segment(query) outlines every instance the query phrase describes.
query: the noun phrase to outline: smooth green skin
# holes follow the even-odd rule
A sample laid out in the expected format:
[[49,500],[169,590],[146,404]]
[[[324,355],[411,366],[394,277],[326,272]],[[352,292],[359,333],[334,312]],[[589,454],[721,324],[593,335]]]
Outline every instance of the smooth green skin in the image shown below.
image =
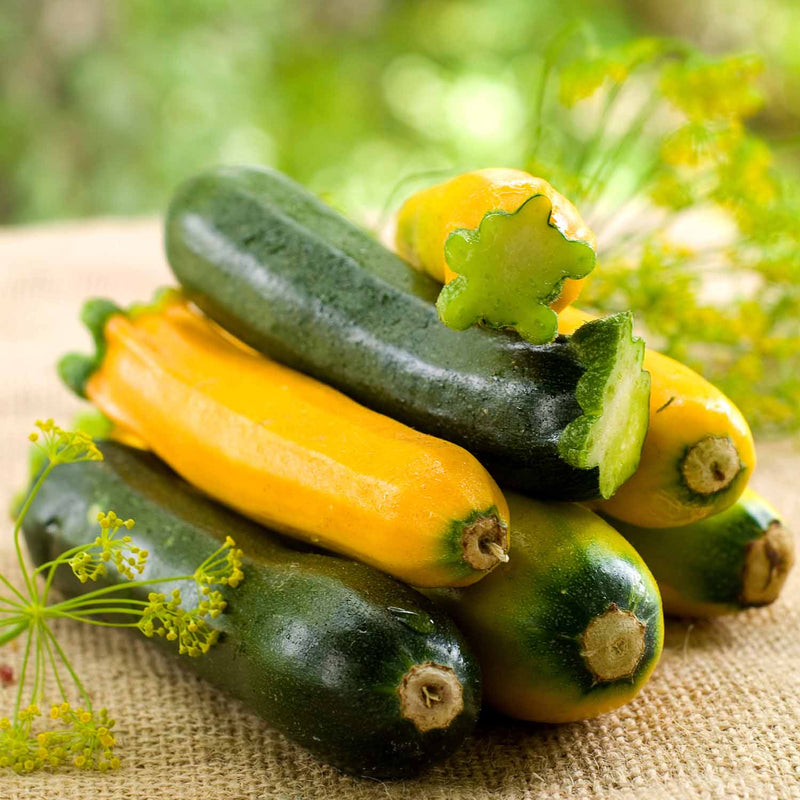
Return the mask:
[[[238,588],[223,592],[229,605],[225,613],[211,623],[223,632],[218,644],[200,658],[181,657],[184,664],[239,699],[284,734],[345,772],[377,778],[409,777],[453,753],[471,731],[479,713],[480,687],[478,664],[452,621],[421,594],[363,564],[286,545],[279,537],[207,500],[151,455],[119,444],[100,442],[105,461],[58,466],[48,478],[26,517],[24,531],[33,560],[38,564],[96,536],[96,511],[110,509],[137,521],[131,533],[135,543],[151,552],[143,579],[190,573],[231,534],[244,552],[244,580]],[[421,733],[401,715],[397,687],[408,668],[430,661],[453,668],[463,687],[464,709],[447,729]],[[83,585],[63,568],[56,586],[70,597],[98,588],[96,584]],[[193,582],[178,584],[187,605],[197,601]],[[143,600],[149,591],[172,591],[175,583],[137,589],[135,596]],[[174,654],[178,648],[153,638]]]
[[[575,504],[546,504],[507,493],[512,523],[510,562],[498,567],[478,584],[463,590],[442,589],[426,591],[453,616],[477,651],[483,669],[485,702],[515,716],[542,721],[555,721],[528,709],[555,704],[563,720],[585,719],[626,702],[643,686],[659,659],[663,642],[663,617],[660,595],[652,574],[631,545],[600,517]],[[645,626],[645,650],[632,676],[609,682],[598,682],[583,660],[581,637],[592,619],[606,612],[612,603],[624,611],[632,611]],[[515,709],[497,700],[501,693],[515,697]]]
[[702,617],[735,612],[754,605],[742,602],[744,567],[750,544],[763,536],[772,523],[781,520],[776,512],[762,497],[747,489],[738,502],[721,513],[682,527],[655,529],[639,527],[608,518],[609,522],[633,545],[648,565],[660,586],[664,587],[664,605],[667,613]]
[[[179,189],[168,209],[165,246],[172,270],[191,299],[222,326],[254,348],[339,389],[365,405],[416,428],[467,447],[500,480],[536,496],[574,500],[595,498],[611,491],[635,471],[645,433],[643,429],[607,454],[602,471],[615,473],[610,491],[597,464],[582,464],[587,442],[604,428],[603,403],[607,384],[616,382],[613,369],[632,347],[630,317],[620,314],[585,326],[570,339],[560,336],[550,345],[532,346],[513,333],[478,328],[456,333],[440,323],[434,304],[441,285],[412,268],[368,235],[282,174],[264,168],[220,168],[193,178]],[[622,399],[629,418],[647,418],[648,385]]]
[[444,286],[435,304],[440,318],[448,327],[462,331],[479,322],[494,328],[513,328],[525,340],[533,344],[542,344],[552,341],[557,332],[557,314],[548,305],[559,293],[566,277],[578,279],[588,276],[595,264],[595,253],[588,244],[567,239],[551,221],[552,203],[545,195],[534,195],[513,213],[498,211],[487,213],[476,230],[458,230],[449,235],[445,244],[445,257],[449,267],[459,276]]

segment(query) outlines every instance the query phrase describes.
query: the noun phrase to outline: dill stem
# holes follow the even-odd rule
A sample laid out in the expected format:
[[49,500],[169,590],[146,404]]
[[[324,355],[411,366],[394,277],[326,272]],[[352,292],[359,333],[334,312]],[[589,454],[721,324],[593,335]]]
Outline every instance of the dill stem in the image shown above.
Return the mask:
[[[15,549],[20,568],[24,578],[28,593],[31,599],[37,597],[35,587],[28,572],[22,553],[20,538],[21,526],[28,511],[41,486],[53,469],[54,464],[51,460],[47,467],[43,470],[36,482],[29,493],[23,505],[18,514],[13,533]],[[20,595],[21,599],[25,599]]]
[[[614,146],[610,148],[600,157],[598,165],[589,179],[584,194],[584,200],[594,199],[602,194],[606,187],[608,181],[607,174],[617,166],[641,134],[648,121],[662,100],[661,96],[655,92],[643,105],[637,115],[627,130],[617,141]],[[595,198],[591,195],[596,191]]]
[[[148,605],[146,601],[127,598],[96,598],[72,605],[71,608],[76,608],[106,603],[111,602],[117,604],[136,605],[134,606],[144,607]],[[55,606],[49,606],[48,611],[57,607]]]
[[40,701],[44,694],[44,653],[42,644],[41,619],[39,619],[32,629],[35,640],[36,657],[32,697],[32,703],[37,705]]
[[551,41],[545,50],[541,76],[537,89],[533,115],[534,125],[532,140],[529,150],[528,161],[535,160],[540,144],[543,125],[543,114],[548,85],[556,63],[568,41],[576,34],[582,31],[583,23],[578,20],[574,20],[563,28]]
[[[13,600],[2,595],[0,595],[0,602],[5,603],[15,609],[20,610],[24,610],[25,606]],[[5,610],[0,609],[0,613],[6,613]]]
[[42,639],[51,663],[53,673],[63,701],[67,702],[67,695],[60,677],[56,660],[48,638],[45,634]]
[[87,710],[91,711],[91,701],[87,692],[68,660],[56,638],[48,626],[45,626],[45,630],[51,639],[52,643],[79,691],[87,707]]
[[611,117],[611,113],[622,88],[622,84],[614,84],[608,91],[602,111],[596,127],[592,135],[583,146],[573,169],[577,176],[580,174],[584,166],[596,150],[598,145],[604,138],[609,121]]
[[41,601],[43,605],[46,604],[57,567],[66,563],[69,558],[96,545],[92,544],[84,544],[66,551],[53,560],[40,565],[34,572],[32,577],[34,578],[45,570],[49,568],[49,572],[46,579],[45,586],[41,595]]
[[19,677],[14,713],[15,720],[19,713],[22,699],[22,695],[24,688],[33,635],[33,630],[29,625],[24,655]]
[[[91,619],[87,616],[66,613],[61,616],[79,622],[92,625],[104,627],[122,628],[127,627],[136,627],[139,623],[125,623],[105,622]],[[126,613],[111,608],[110,613]],[[99,610],[91,613],[104,613]],[[137,617],[142,615],[137,613]]]
[[145,608],[134,609],[115,606],[101,607],[89,608],[82,610],[74,610],[62,615],[71,618],[83,617],[87,615],[102,614],[123,614],[141,616]]
[[61,602],[50,606],[50,610],[58,610],[69,609],[80,604],[86,600],[120,591],[151,585],[169,583],[180,581],[194,581],[194,575],[188,575],[164,578],[156,578],[143,581],[132,581],[95,590],[84,595]]
[[0,580],[4,584],[22,601],[22,605],[19,607],[23,607],[28,604],[30,598],[27,598],[8,581],[7,578],[0,573]]
[[3,621],[0,625],[5,626],[19,620],[24,620],[22,623],[18,622],[17,626],[0,637],[0,646],[2,646],[13,640],[29,627],[29,622],[23,616],[12,620]]

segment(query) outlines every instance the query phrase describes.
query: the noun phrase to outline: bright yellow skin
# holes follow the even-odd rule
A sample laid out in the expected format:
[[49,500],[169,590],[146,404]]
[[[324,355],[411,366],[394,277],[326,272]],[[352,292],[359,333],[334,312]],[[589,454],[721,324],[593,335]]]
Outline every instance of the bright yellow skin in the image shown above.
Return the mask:
[[[473,230],[478,228],[485,215],[492,211],[516,212],[531,196],[545,195],[552,204],[552,221],[568,240],[585,242],[596,250],[596,239],[572,203],[559,193],[546,181],[521,170],[502,168],[490,168],[462,174],[446,182],[416,193],[409,198],[400,209],[397,220],[396,249],[399,255],[440,282],[447,283],[458,275],[448,268],[445,258],[445,242],[453,231],[462,229]],[[558,312],[577,298],[585,279],[576,280],[567,278],[560,295],[550,306]]]
[[101,365],[86,384],[87,395],[108,418],[143,442],[186,479],[216,499],[273,528],[371,564],[410,583],[423,586],[468,585],[485,575],[463,562],[461,551],[452,547],[452,523],[495,507],[502,522],[508,523],[508,508],[498,486],[473,456],[456,445],[417,432],[389,418],[369,410],[323,384],[262,357],[223,333],[181,301],[130,318],[122,313],[110,317],[104,329],[108,347]]
[[[748,424],[739,410],[721,391],[688,367],[660,353],[646,349],[643,366],[651,374],[650,421],[638,469],[610,499],[592,502],[592,507],[623,521],[642,527],[662,528],[686,525],[720,512],[735,503],[745,488],[756,462],[754,443]],[[705,503],[689,497],[681,480],[679,464],[687,449],[708,436],[729,437],[738,451],[743,469],[728,488],[713,495]],[[593,316],[570,307],[559,314],[559,333],[570,334]]]

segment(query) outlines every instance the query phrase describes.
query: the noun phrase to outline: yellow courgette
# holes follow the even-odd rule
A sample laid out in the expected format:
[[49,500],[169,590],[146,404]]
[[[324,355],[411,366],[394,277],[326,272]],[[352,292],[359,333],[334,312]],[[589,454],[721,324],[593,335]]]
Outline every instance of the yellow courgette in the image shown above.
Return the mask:
[[596,239],[573,205],[544,180],[517,169],[493,168],[466,173],[411,196],[398,211],[395,244],[398,255],[446,285],[436,303],[441,320],[459,330],[479,321],[494,327],[512,327],[531,343],[547,342],[556,334],[556,312],[576,299],[586,275],[594,268]]
[[279,530],[365,562],[419,586],[466,585],[478,580],[506,557],[508,512],[501,490],[474,457],[460,447],[413,430],[385,416],[372,412],[327,386],[265,358],[229,337],[175,294],[156,304],[126,313],[107,301],[89,301],[82,316],[94,334],[99,351],[94,358],[72,354],[61,361],[61,375],[72,388],[86,396],[112,421],[143,442],[187,480],[221,502]]
[[[651,374],[650,421],[638,469],[609,500],[592,501],[591,507],[625,522],[642,527],[662,528],[682,526],[718,513],[735,503],[745,489],[756,463],[754,443],[748,424],[739,410],[721,391],[688,367],[658,352],[646,349],[643,366]],[[570,334],[593,316],[570,306],[559,314],[559,333]]]

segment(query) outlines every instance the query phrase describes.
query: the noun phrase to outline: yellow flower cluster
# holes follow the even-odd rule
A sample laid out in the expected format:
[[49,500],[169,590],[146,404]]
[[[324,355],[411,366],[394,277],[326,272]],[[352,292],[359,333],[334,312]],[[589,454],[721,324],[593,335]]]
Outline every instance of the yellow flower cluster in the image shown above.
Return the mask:
[[52,419],[44,421],[38,420],[34,426],[39,430],[30,434],[29,440],[38,446],[52,465],[104,459],[102,454],[90,436],[80,431],[66,431],[56,425]]
[[116,769],[121,765],[114,753],[115,739],[111,732],[115,722],[109,719],[105,708],[96,713],[82,708],[73,709],[67,702],[51,707],[50,718],[61,723],[63,727],[34,733],[33,729],[34,721],[42,715],[37,705],[31,705],[19,712],[16,722],[12,723],[7,717],[0,718],[0,767],[9,767],[19,773],[28,773],[45,768],[54,768],[70,765],[83,769],[103,771]]
[[755,84],[762,71],[762,63],[758,58],[747,55],[738,55],[716,60],[710,60],[699,57],[671,64],[664,72],[661,79],[661,91],[668,100],[692,119],[741,118],[752,116],[761,106],[763,99]]
[[180,654],[196,657],[206,653],[218,640],[219,632],[207,625],[203,617],[211,614],[211,604],[206,602],[206,609],[201,611],[201,607],[190,611],[182,609],[180,591],[175,589],[168,601],[163,593],[149,593],[148,603],[137,626],[146,637],[158,636],[171,641],[178,641]]
[[122,520],[112,511],[98,514],[97,519],[101,529],[100,535],[96,538],[93,546],[78,553],[68,562],[77,578],[83,583],[93,581],[106,574],[106,565],[110,560],[120,573],[132,580],[143,571],[149,554],[147,550],[142,549],[132,543],[132,538],[126,535],[117,540],[113,537],[122,528],[129,530],[135,525],[132,519]]
[[235,541],[228,535],[223,546],[205,560],[195,572],[195,581],[202,585],[225,585],[236,588],[243,579],[242,564],[242,550],[235,547]]

